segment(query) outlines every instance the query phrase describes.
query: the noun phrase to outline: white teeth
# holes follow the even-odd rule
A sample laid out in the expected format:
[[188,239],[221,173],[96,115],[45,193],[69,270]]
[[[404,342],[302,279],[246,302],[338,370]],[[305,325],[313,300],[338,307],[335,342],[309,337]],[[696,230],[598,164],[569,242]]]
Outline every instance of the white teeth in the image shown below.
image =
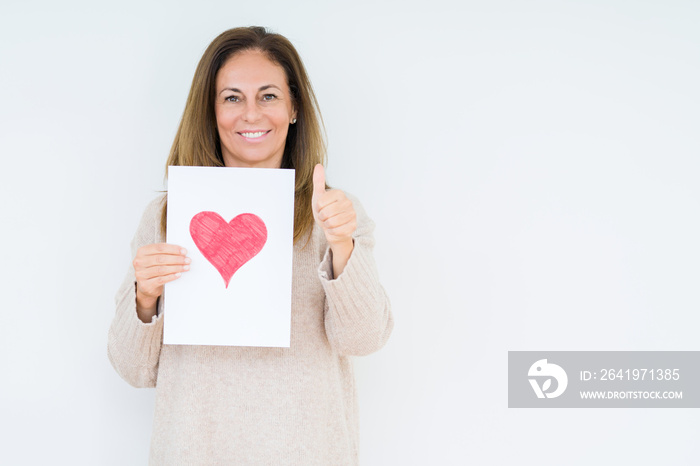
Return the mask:
[[241,133],[242,136],[248,138],[257,138],[267,133],[264,131],[260,131],[258,132],[245,132]]

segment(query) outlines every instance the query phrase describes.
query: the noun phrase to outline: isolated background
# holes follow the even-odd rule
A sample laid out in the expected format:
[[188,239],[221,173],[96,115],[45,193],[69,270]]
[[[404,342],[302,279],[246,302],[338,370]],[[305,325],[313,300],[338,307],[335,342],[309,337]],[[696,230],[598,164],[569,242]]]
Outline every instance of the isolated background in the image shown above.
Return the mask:
[[145,205],[162,189],[165,160],[184,106],[194,69],[205,47],[218,33],[233,26],[263,24],[289,37],[302,54],[320,100],[329,136],[329,182],[358,196],[376,222],[376,255],[382,280],[392,300],[397,325],[388,346],[377,354],[356,360],[361,412],[361,459],[363,465],[481,465],[698,464],[699,411],[690,409],[517,410],[507,408],[507,350],[699,350],[700,155],[700,3],[693,1],[476,1],[234,2],[3,1],[0,17],[0,195],[2,308],[0,322],[0,464],[145,465],[152,421],[154,391],[132,389],[115,374],[106,357],[107,330],[113,314],[113,296],[129,264],[129,242]]

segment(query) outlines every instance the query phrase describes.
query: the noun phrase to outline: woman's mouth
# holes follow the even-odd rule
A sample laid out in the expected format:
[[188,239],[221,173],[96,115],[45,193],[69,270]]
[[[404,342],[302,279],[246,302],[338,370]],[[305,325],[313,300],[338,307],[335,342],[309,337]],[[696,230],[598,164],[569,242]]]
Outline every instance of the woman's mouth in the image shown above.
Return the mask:
[[257,130],[255,131],[249,131],[241,132],[237,133],[239,134],[246,139],[251,140],[255,140],[261,138],[270,132],[270,130]]

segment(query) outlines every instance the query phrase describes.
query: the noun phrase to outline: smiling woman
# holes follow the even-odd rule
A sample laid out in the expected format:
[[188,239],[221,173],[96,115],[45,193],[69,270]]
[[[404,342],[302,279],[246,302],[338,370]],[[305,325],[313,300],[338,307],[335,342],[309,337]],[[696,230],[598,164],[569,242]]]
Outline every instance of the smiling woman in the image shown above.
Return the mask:
[[[133,264],[117,294],[117,308],[109,333],[108,355],[116,371],[134,387],[156,387],[156,404],[149,465],[198,464],[350,465],[358,464],[358,410],[351,357],[372,353],[385,345],[394,325],[387,296],[379,282],[373,255],[373,224],[358,202],[342,191],[327,188],[323,166],[325,147],[321,134],[321,118],[310,83],[297,52],[287,39],[258,27],[227,30],[211,43],[198,65],[181,122],[168,159],[168,165],[228,167],[288,168],[295,170],[294,243],[290,348],[277,348],[162,344],[164,284],[177,279],[189,270],[190,259],[182,246],[164,243],[166,224],[166,195],[154,200],[147,208],[132,243]],[[207,320],[207,309],[196,309]]]
[[[264,105],[272,105],[278,98],[292,109],[286,107],[289,114],[277,129],[274,141],[282,144],[283,152],[281,162],[273,168],[290,168],[295,170],[294,242],[300,240],[312,226],[314,221],[310,208],[313,190],[313,176],[316,164],[324,164],[326,150],[321,128],[322,120],[314,92],[302,61],[293,45],[282,35],[266,32],[263,27],[233,28],[218,36],[206,49],[196,69],[182,119],[167,161],[168,166],[231,166],[256,166],[235,162],[236,156],[224,158],[225,154],[244,155],[236,149],[235,137],[245,138],[235,132],[264,129],[248,124],[245,118],[258,117]],[[233,109],[247,107],[254,112],[240,118],[245,124],[241,127],[230,127],[237,114]],[[274,151],[255,153],[258,158],[271,159]],[[166,209],[164,209],[160,221],[162,233],[166,231]],[[278,88],[260,89],[273,85]]]
[[284,70],[267,58],[258,50],[239,52],[227,61],[217,74],[216,81],[217,96],[215,106],[217,127],[220,138],[222,156],[226,166],[239,167],[280,168],[289,126],[297,121]]

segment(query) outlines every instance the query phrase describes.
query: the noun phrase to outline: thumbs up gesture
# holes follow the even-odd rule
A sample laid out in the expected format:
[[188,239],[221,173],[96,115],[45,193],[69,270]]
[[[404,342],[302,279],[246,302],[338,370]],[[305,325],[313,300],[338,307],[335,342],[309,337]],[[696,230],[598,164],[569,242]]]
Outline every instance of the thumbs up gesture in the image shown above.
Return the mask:
[[348,199],[343,191],[335,189],[326,191],[324,166],[317,164],[314,169],[313,182],[312,206],[314,219],[322,229],[333,253],[333,269],[336,277],[340,274],[353,249],[353,241],[352,236],[356,228],[356,214],[352,202]]

